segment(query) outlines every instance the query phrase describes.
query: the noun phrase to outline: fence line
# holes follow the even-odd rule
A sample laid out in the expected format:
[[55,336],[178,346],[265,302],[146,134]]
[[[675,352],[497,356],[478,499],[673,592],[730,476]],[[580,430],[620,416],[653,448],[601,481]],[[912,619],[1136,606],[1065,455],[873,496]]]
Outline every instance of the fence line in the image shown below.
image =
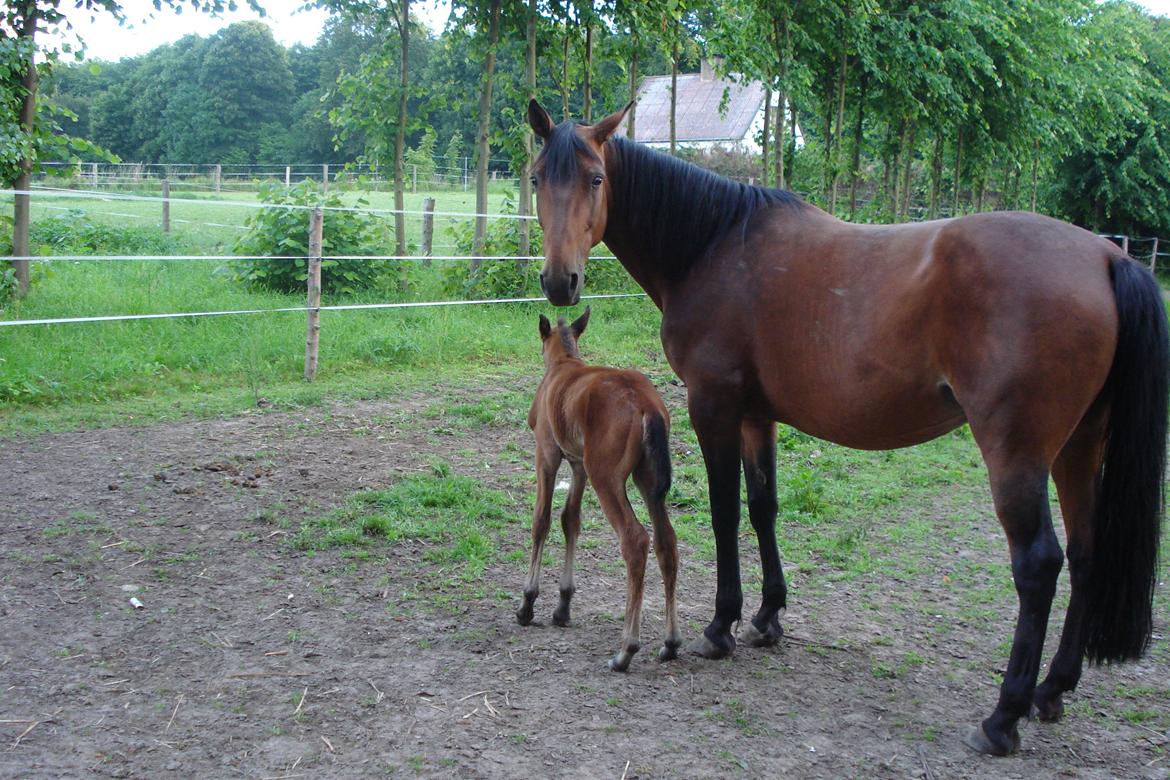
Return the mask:
[[[473,305],[489,305],[515,303],[541,303],[547,300],[543,297],[522,298],[472,299],[467,300],[326,305],[317,307],[302,306],[267,309],[248,309],[202,312],[164,313],[129,315],[106,315],[83,317],[25,320],[0,320],[0,327],[124,321],[261,314],[285,313],[419,308]],[[615,293],[609,294],[582,295],[580,300],[591,300],[647,297],[645,293]]]
[[[70,190],[38,187],[30,190],[0,189],[0,195],[44,195],[50,192],[54,197],[78,199],[115,200],[156,203],[184,203],[196,205],[230,206],[259,209],[281,209],[310,211],[318,207],[324,211],[364,213],[369,214],[397,214],[422,216],[429,212],[421,210],[404,210],[363,207],[337,206],[319,206],[292,204],[278,204],[220,200],[206,200],[132,195],[80,190]],[[537,216],[529,215],[433,211],[434,216],[465,218],[480,218],[530,220],[536,220]]]
[[[207,260],[224,261],[271,260],[304,260],[306,255],[43,255],[33,256],[5,256],[0,259],[12,261],[26,260],[31,261],[50,261],[54,260],[75,262],[94,261],[130,261],[141,260],[158,261],[171,260],[194,261]],[[416,261],[504,260],[543,261],[543,256],[530,255],[526,256],[510,255],[324,255],[321,260],[371,260]],[[589,256],[588,260],[617,260],[612,255]]]

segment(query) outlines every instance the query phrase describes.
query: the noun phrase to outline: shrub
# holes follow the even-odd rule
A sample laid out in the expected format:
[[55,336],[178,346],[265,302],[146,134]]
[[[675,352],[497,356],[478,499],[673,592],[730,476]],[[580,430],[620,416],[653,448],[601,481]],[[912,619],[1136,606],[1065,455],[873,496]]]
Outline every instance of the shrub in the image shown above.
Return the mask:
[[[289,188],[277,184],[263,185],[260,190],[263,203],[300,207],[260,209],[246,220],[248,231],[234,246],[235,252],[252,258],[234,262],[237,278],[258,287],[285,293],[304,291],[308,273],[308,207],[318,206],[334,209],[343,205],[336,194],[324,192],[316,182],[305,180]],[[392,243],[392,232],[388,222],[369,218],[352,211],[327,211],[323,226],[322,255],[377,255]],[[400,265],[392,261],[363,259],[324,259],[321,264],[322,292],[336,294],[352,294],[384,285],[397,287],[399,282],[393,271]]]
[[136,255],[164,255],[174,253],[179,242],[156,227],[139,227],[112,225],[96,221],[82,211],[70,209],[62,215],[39,220],[32,225],[30,231],[30,244],[34,255],[94,255],[113,254]]

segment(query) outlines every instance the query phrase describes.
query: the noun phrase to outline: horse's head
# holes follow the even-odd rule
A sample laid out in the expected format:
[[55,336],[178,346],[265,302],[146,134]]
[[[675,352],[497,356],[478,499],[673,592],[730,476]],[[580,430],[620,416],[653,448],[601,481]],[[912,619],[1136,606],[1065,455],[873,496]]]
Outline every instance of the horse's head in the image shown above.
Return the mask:
[[558,318],[555,328],[543,314],[539,316],[539,326],[542,343],[542,353],[545,361],[546,367],[550,367],[561,358],[568,357],[579,358],[577,342],[587,325],[590,315],[590,307],[586,307],[585,312],[570,324],[566,324],[565,318]]
[[619,126],[629,106],[590,126],[566,121],[554,126],[551,117],[534,99],[528,105],[528,121],[534,132],[543,142],[543,147],[533,164],[531,175],[536,197],[538,218],[543,231],[544,263],[540,276],[542,290],[551,303],[559,307],[578,303],[584,283],[584,265],[589,252],[604,236],[608,211],[609,185],[606,175],[605,144]]

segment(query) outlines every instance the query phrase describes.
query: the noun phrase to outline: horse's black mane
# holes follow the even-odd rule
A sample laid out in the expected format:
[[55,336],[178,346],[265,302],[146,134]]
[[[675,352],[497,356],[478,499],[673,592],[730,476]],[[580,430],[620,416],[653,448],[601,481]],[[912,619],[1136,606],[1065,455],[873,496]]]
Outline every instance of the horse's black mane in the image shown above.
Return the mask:
[[[776,207],[801,208],[804,202],[791,192],[739,183],[672,156],[616,136],[608,141],[611,197],[608,236],[615,228],[636,239],[645,260],[677,270],[683,270],[699,259],[712,243],[735,229],[743,230],[756,211]],[[573,123],[567,121],[558,126],[546,142],[543,152],[545,176],[551,181],[567,181],[577,174],[580,155],[593,156],[593,152],[573,129]]]

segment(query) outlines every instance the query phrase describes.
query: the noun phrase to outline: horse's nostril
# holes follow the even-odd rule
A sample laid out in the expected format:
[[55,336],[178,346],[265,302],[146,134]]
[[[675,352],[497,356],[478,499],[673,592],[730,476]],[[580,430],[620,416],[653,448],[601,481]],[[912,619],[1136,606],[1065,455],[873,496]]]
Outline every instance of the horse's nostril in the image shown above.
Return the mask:
[[579,274],[573,273],[570,277],[569,290],[571,294],[577,289],[579,282]]

